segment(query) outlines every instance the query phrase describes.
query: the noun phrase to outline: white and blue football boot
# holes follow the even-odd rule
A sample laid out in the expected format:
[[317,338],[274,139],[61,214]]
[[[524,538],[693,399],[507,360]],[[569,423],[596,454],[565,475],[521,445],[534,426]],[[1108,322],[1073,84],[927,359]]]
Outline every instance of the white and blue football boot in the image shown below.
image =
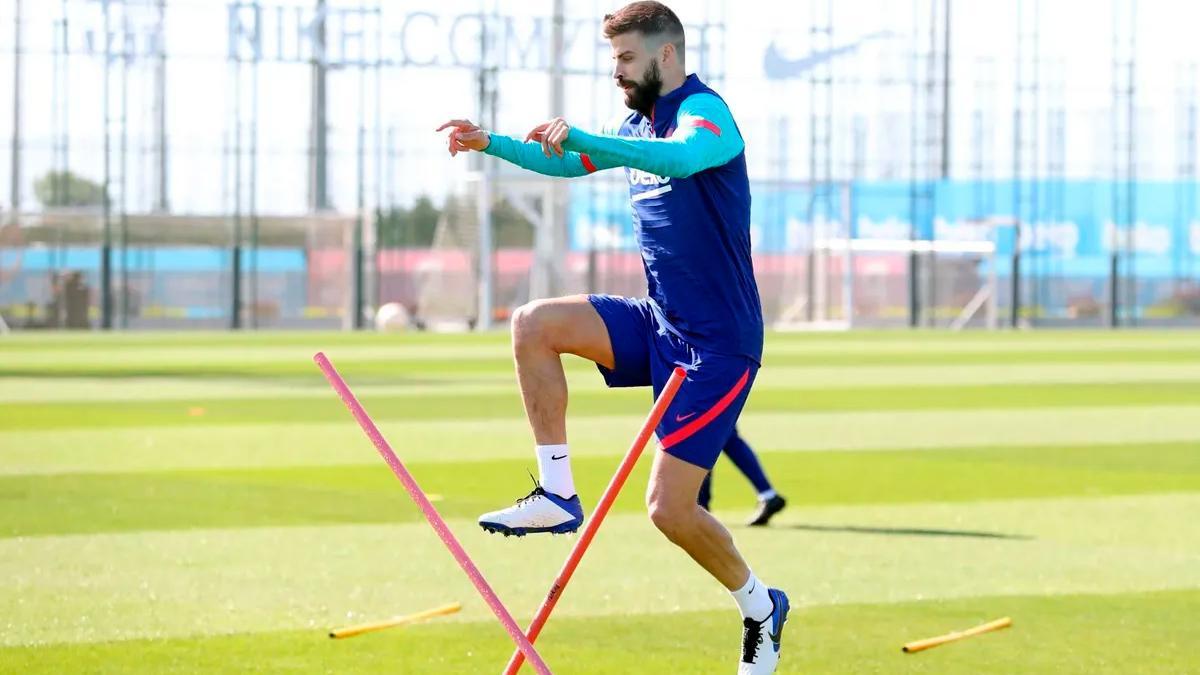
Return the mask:
[[777,589],[769,589],[769,595],[773,603],[773,610],[769,616],[761,622],[745,617],[742,646],[742,655],[738,670],[738,675],[766,675],[775,673],[780,658],[781,640],[783,629],[788,617],[789,603],[785,593]]
[[478,521],[480,526],[487,532],[519,536],[538,533],[564,534],[576,532],[585,520],[578,494],[567,498],[545,491],[535,480],[535,489],[526,496],[520,499],[511,507],[483,514]]

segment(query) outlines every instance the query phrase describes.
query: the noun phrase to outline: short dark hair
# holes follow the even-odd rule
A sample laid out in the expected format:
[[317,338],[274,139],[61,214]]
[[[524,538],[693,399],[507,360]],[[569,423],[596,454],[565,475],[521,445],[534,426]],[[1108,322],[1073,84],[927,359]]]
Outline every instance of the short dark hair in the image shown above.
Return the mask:
[[610,39],[618,35],[637,31],[647,37],[660,39],[663,44],[670,42],[674,44],[682,64],[685,51],[684,28],[677,15],[667,5],[651,0],[633,2],[610,14],[605,15],[603,21],[603,35]]

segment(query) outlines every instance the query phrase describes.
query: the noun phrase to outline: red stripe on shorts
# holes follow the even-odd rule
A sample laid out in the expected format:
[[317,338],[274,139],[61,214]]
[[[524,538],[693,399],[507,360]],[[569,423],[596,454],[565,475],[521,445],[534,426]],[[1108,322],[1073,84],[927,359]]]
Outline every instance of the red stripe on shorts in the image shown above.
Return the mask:
[[707,411],[692,421],[663,438],[660,443],[662,448],[667,448],[675,445],[689,438],[725,411],[733,402],[745,387],[749,378],[749,370],[748,368],[730,390]]

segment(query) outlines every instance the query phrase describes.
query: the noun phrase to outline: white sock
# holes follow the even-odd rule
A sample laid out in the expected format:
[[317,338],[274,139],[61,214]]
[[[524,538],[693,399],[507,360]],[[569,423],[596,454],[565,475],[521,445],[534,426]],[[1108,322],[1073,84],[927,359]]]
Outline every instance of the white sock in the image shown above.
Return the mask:
[[730,593],[738,605],[743,618],[751,618],[757,621],[762,621],[769,617],[774,608],[773,603],[769,595],[767,586],[759,580],[751,573],[749,579],[743,587]]
[[769,500],[777,496],[777,492],[773,489],[768,489],[768,490],[758,493],[758,498],[763,501]]
[[541,485],[546,491],[565,498],[569,498],[576,495],[571,469],[567,443],[555,445],[540,445],[536,446]]

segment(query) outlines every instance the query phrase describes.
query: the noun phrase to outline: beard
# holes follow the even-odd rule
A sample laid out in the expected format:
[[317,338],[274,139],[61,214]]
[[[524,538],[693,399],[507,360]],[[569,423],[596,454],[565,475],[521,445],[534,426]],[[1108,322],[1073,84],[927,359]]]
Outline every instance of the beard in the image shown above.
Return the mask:
[[657,100],[660,96],[663,84],[661,73],[656,61],[652,61],[643,75],[640,82],[630,82],[626,80],[619,81],[619,85],[630,88],[625,89],[625,105],[629,108],[638,112],[645,116],[650,116]]

